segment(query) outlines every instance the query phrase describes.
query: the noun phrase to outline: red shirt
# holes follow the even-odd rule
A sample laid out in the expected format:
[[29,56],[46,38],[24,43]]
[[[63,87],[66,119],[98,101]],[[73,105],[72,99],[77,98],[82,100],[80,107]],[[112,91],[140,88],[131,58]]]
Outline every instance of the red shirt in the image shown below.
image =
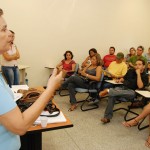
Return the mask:
[[[63,68],[63,69],[67,71],[71,71],[72,69],[72,64],[76,64],[74,60],[71,60],[69,64],[67,64],[66,65],[65,60],[60,61],[62,62]],[[68,72],[67,74],[68,76],[72,75],[72,72]]]
[[104,56],[103,60],[104,64],[104,68],[105,66],[107,68],[110,64],[111,62],[116,60],[116,55],[112,55],[108,54],[109,55]]

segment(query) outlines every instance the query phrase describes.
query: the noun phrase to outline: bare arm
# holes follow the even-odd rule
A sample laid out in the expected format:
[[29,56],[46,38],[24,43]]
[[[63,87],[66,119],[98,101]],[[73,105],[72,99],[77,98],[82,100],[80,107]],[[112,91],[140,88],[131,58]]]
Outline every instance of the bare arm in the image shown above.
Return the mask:
[[91,80],[97,81],[101,81],[100,80],[102,72],[102,67],[100,66],[99,65],[96,69],[96,76],[91,75],[86,73],[85,70],[87,69],[84,69],[81,73],[81,75],[86,77]]
[[84,61],[82,64],[82,67],[86,67],[86,64],[89,59],[89,55]]
[[57,75],[57,71],[55,68],[54,71],[51,77],[48,82],[47,88],[46,89],[42,94],[31,107],[30,107],[25,111],[22,114],[17,106],[16,108],[15,108],[9,112],[5,114],[0,116],[0,123],[4,126],[10,131],[16,134],[23,135],[34,122],[38,117],[41,113],[45,107],[46,105],[53,96],[55,91],[58,87],[59,86],[62,79],[62,72]]
[[16,46],[16,58],[19,59],[20,58],[20,54],[18,49],[17,48]]
[[137,85],[139,89],[143,88],[144,85],[142,81],[141,76],[140,69],[136,69],[137,79]]
[[67,71],[65,70],[63,71],[68,72],[74,72],[75,70],[76,64],[72,64],[72,70]]
[[19,59],[20,57],[19,51],[16,49],[16,53],[12,55],[9,55],[7,52],[3,53],[3,57],[8,61],[15,60]]
[[129,66],[135,69],[136,69],[134,65],[130,62],[129,63],[128,62]]

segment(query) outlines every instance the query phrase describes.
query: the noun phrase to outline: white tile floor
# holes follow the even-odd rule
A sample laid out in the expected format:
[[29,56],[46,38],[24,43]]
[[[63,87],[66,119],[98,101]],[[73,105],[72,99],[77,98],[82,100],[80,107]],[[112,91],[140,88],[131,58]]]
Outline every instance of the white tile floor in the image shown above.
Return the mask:
[[[107,102],[106,99],[101,101],[100,103],[100,107],[97,109],[85,112],[80,111],[80,103],[76,110],[72,112],[67,111],[70,105],[69,102],[69,96],[61,97],[58,95],[55,96],[55,101],[61,109],[66,116],[71,120],[74,125],[74,127],[66,129],[63,129],[46,132],[43,133],[43,138],[42,142],[43,150],[144,150],[149,149],[145,147],[145,141],[149,133],[149,129],[148,128],[144,130],[140,131],[138,131],[137,127],[127,128],[123,127],[121,123],[123,119],[124,112],[122,111],[115,112],[113,118],[109,124],[104,125],[100,122],[100,118],[103,117],[104,110],[106,106]],[[78,95],[78,99],[83,96],[84,95]],[[123,105],[127,105],[125,104],[120,104]]]

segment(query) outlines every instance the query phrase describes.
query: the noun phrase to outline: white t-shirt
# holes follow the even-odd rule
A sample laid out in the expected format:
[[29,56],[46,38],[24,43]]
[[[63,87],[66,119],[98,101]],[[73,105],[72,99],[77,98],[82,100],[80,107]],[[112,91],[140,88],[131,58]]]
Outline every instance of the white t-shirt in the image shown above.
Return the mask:
[[[18,66],[17,60],[12,60],[10,61],[6,60],[2,55],[2,59],[1,64],[3,66]],[[16,46],[13,44],[11,49],[6,52],[10,55],[12,55],[16,53]]]

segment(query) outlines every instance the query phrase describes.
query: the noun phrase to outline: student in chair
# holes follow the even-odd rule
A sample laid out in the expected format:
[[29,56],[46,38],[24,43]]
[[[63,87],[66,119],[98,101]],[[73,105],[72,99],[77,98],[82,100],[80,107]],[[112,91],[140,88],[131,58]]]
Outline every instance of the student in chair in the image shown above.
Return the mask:
[[145,61],[141,59],[140,59],[136,61],[135,65],[135,69],[129,69],[127,73],[124,77],[119,79],[118,82],[122,82],[123,84],[124,85],[114,88],[106,89],[100,92],[99,95],[101,97],[106,95],[107,93],[108,95],[108,103],[104,114],[104,118],[103,118],[100,120],[104,123],[109,123],[113,116],[113,109],[115,102],[115,100],[120,98],[124,98],[128,100],[133,100],[135,97],[135,90],[138,89],[143,89],[148,83],[148,77],[145,71]]

